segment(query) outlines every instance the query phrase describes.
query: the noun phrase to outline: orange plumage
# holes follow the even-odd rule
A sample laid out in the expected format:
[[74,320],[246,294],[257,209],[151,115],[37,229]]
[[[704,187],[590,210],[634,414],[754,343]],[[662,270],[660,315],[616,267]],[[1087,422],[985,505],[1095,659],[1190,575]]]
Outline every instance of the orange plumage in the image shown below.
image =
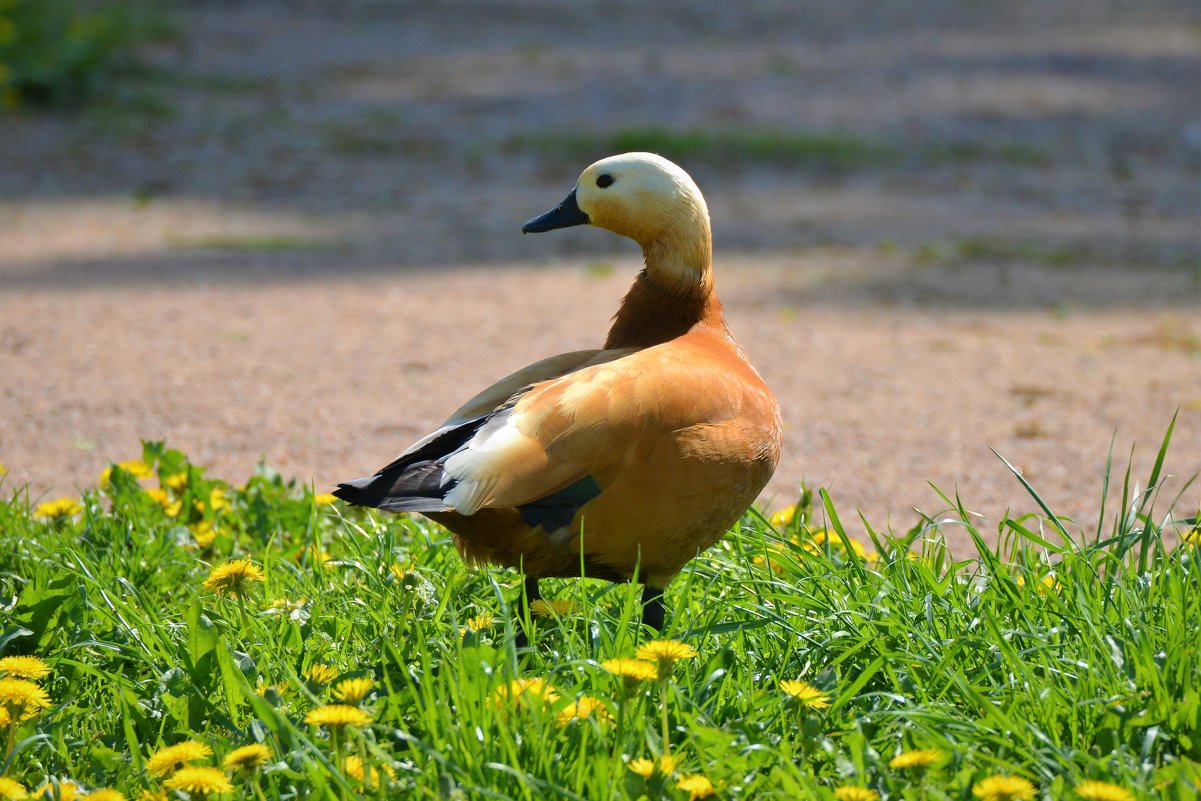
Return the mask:
[[674,164],[652,154],[627,154],[603,160],[587,168],[564,203],[522,228],[529,233],[589,222],[637,240],[647,263],[624,300],[602,349],[563,354],[529,366],[476,395],[440,427],[374,476],[340,485],[335,494],[349,501],[393,511],[420,511],[450,529],[466,559],[523,569],[530,598],[537,597],[537,578],[580,575],[581,560],[587,575],[615,580],[638,578],[647,585],[645,621],[661,624],[661,590],[688,561],[717,541],[759,494],[778,462],[782,435],[778,404],[728,330],[713,288],[708,211],[694,182]]

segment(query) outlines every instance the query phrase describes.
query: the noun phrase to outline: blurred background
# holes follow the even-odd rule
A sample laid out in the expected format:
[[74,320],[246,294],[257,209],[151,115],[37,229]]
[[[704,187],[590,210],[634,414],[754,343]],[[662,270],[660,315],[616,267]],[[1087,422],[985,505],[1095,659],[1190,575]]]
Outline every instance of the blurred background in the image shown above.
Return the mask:
[[92,485],[106,462],[138,455],[140,439],[164,439],[227,480],[245,479],[259,459],[318,488],[374,471],[488,382],[546,354],[597,345],[640,261],[636,245],[592,228],[521,237],[519,224],[559,202],[586,164],[617,151],[654,150],[682,164],[706,193],[713,219],[718,287],[734,331],[781,400],[787,428],[786,455],[762,502],[771,509],[795,500],[800,482],[829,488],[844,517],[901,530],[947,506],[931,484],[989,519],[1036,507],[989,447],[1011,460],[1059,513],[1094,526],[1108,450],[1122,469],[1133,446],[1136,476],[1145,476],[1177,408],[1166,498],[1184,489],[1182,513],[1201,507],[1201,491],[1184,483],[1201,465],[1201,7],[1194,2],[657,2],[193,0],[189,2],[0,0],[0,463],[37,498]]

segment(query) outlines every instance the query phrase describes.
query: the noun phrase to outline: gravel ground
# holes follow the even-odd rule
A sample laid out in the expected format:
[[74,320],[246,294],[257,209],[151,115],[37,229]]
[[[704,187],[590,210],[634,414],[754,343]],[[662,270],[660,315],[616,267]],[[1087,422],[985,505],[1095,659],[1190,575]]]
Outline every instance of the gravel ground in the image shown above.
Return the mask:
[[[638,264],[634,247],[601,231],[579,229],[521,238],[519,223],[559,201],[583,166],[621,144],[656,143],[691,171],[711,202],[719,288],[734,330],[782,402],[787,429],[785,456],[763,502],[774,507],[793,500],[799,482],[828,487],[847,521],[858,508],[875,527],[903,528],[946,507],[930,483],[989,519],[1035,507],[989,447],[1016,464],[1058,512],[1093,526],[1109,441],[1122,468],[1133,445],[1136,477],[1145,477],[1172,414],[1179,409],[1165,492],[1170,499],[1201,465],[1201,11],[1187,3],[825,4],[800,9],[785,3],[482,3],[278,2],[187,4],[181,41],[152,54],[158,69],[130,83],[123,96],[84,111],[0,119],[0,461],[38,497],[90,484],[108,460],[136,455],[140,438],[166,439],[221,476],[240,481],[259,458],[320,488],[377,468],[484,384],[540,356],[597,344]],[[709,136],[708,147],[685,137],[646,139],[648,127]],[[1201,508],[1201,490],[1190,487],[1180,510]]]

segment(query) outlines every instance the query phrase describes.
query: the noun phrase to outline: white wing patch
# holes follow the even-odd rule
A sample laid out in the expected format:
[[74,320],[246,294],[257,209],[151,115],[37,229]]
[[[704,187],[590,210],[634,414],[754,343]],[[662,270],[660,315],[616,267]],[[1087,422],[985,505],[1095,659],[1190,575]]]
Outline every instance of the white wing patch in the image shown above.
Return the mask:
[[508,415],[501,426],[485,425],[467,444],[463,449],[449,457],[444,464],[443,487],[452,480],[458,482],[445,496],[446,504],[461,514],[472,515],[491,500],[492,491],[505,474],[520,473],[538,469],[545,465],[546,457],[542,449],[519,430],[516,424],[517,415]]

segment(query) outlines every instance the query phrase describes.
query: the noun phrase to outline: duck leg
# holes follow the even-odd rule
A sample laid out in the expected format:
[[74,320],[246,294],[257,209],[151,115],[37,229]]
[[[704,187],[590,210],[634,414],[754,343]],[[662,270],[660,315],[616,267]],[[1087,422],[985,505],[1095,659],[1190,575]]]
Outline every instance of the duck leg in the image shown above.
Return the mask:
[[662,630],[664,623],[665,610],[663,602],[664,588],[647,585],[644,589],[642,601],[643,605],[642,622],[644,626],[649,626],[657,632]]
[[528,576],[524,580],[524,590],[522,600],[522,613],[514,643],[517,648],[527,647],[529,643],[527,633],[524,628],[525,620],[531,617],[531,605],[536,601],[541,599],[540,590],[537,578]]

